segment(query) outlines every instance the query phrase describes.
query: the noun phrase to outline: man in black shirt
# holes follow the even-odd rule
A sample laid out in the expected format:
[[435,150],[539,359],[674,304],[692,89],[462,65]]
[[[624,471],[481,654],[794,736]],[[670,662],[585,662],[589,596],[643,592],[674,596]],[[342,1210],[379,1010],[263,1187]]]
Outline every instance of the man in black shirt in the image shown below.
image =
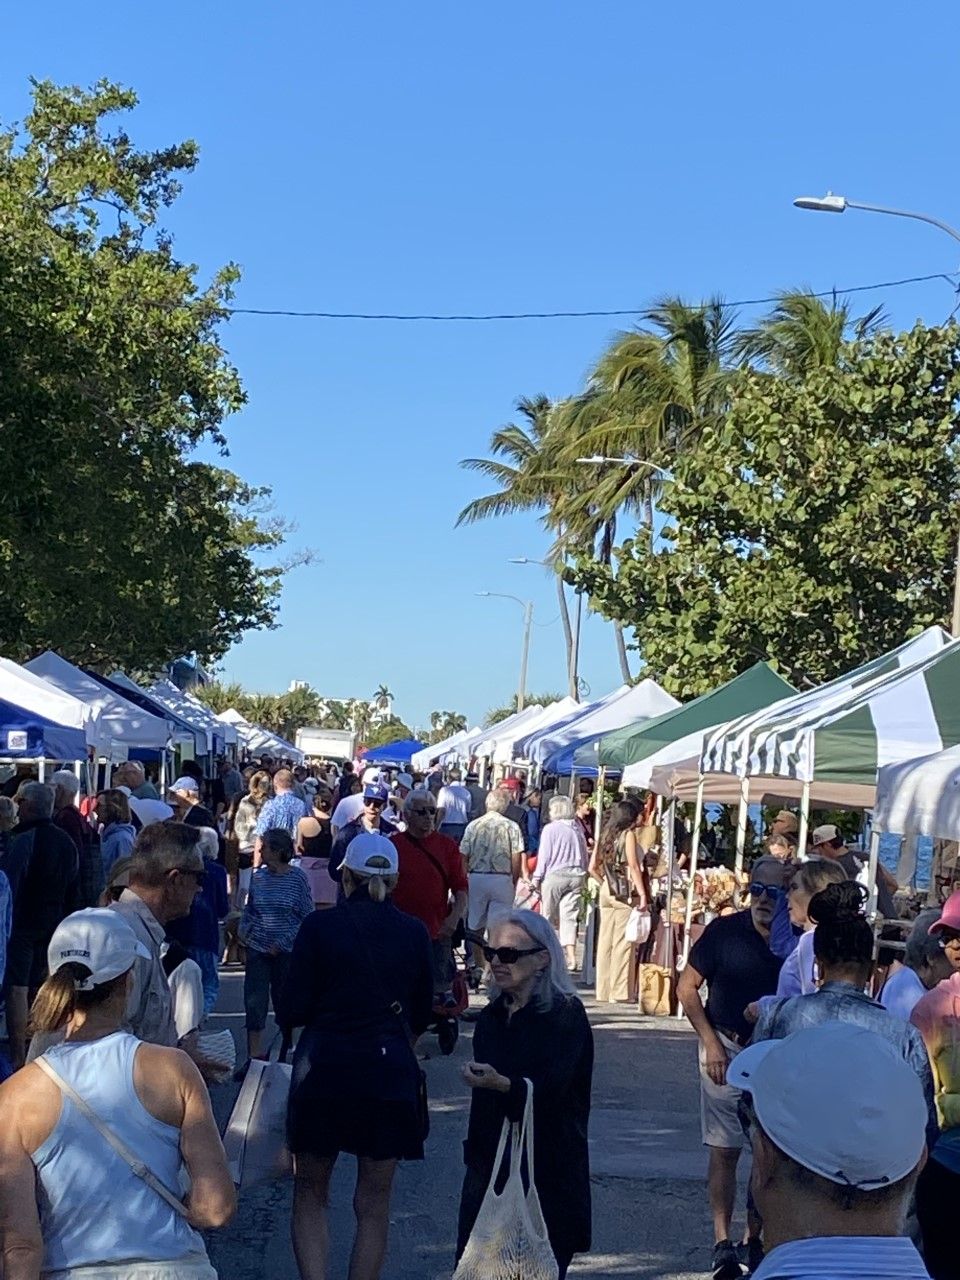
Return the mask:
[[22,1066],[25,1059],[29,1002],[47,975],[47,947],[53,932],[65,917],[80,907],[78,851],[71,837],[52,822],[55,795],[53,786],[31,781],[23,785],[19,793],[18,823],[11,831],[1,866],[11,885],[13,901],[13,924],[7,950],[5,985],[7,1023],[11,1057],[15,1068]]
[[[715,1232],[713,1280],[739,1280],[742,1272],[730,1234],[736,1195],[736,1169],[744,1138],[737,1111],[741,1092],[726,1083],[728,1061],[749,1041],[751,1028],[744,1015],[747,1005],[765,995],[775,994],[781,962],[769,949],[770,926],[783,894],[784,867],[776,858],[762,857],[751,868],[750,909],[712,921],[692,949],[678,984],[678,997],[700,1040],[701,1119],[703,1142],[709,1148],[708,1191]],[[761,1255],[758,1219],[748,1214],[751,1241],[749,1262],[752,1270]],[[699,992],[705,980],[709,985],[707,1004],[703,1005]]]

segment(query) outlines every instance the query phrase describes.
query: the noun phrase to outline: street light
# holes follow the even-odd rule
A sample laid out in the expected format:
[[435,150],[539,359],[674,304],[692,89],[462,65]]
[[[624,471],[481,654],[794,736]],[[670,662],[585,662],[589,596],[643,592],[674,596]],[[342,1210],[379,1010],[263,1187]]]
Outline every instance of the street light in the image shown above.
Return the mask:
[[810,211],[844,213],[847,208],[913,219],[928,223],[941,229],[960,242],[960,232],[945,222],[929,214],[850,200],[843,196],[828,192],[823,198],[803,196],[795,198],[793,202],[796,207]]
[[599,455],[576,458],[577,463],[597,465],[602,464],[613,464],[627,466],[645,466],[656,471],[669,480],[674,480],[674,476],[664,468],[654,462],[644,459],[630,456],[614,457]]
[[[850,200],[829,192],[823,198],[799,196],[793,202],[796,207],[806,210],[841,213],[849,208],[917,220],[937,227],[956,240],[960,242],[960,231],[940,219],[928,214]],[[960,637],[960,529],[958,529],[957,554],[956,552],[951,630],[954,638]]]
[[530,638],[533,615],[533,601],[522,601],[520,598],[510,594],[485,591],[475,593],[479,596],[490,598],[506,598],[519,604],[524,611],[524,626],[517,700],[518,704],[518,711],[523,710],[525,705],[527,672]]
[[[576,608],[572,642],[570,649],[568,668],[568,687],[572,698],[579,702],[579,658],[581,634],[582,604],[582,591],[576,587]],[[509,563],[547,567],[555,571],[555,565],[551,562],[524,557],[510,558]],[[558,574],[559,584],[558,591],[563,595],[563,583]]]

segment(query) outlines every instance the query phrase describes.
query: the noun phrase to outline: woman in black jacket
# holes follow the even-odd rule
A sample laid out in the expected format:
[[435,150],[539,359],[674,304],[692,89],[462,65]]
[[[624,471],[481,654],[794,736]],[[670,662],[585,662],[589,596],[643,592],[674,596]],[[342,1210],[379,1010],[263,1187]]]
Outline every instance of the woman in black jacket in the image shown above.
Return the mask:
[[285,1025],[306,1027],[296,1047],[287,1119],[288,1143],[295,1160],[293,1243],[301,1276],[325,1275],[328,1250],[327,1204],[330,1179],[339,1153],[348,1152],[359,1159],[355,1207],[357,1227],[350,1274],[370,1280],[379,1277],[386,1251],[392,1183],[398,1159],[422,1159],[425,1133],[421,1073],[412,1045],[432,1019],[433,987],[432,950],[424,924],[398,911],[388,899],[397,883],[398,860],[395,846],[380,834],[362,833],[349,844],[341,869],[345,901],[330,911],[315,912],[300,926],[281,1002]]
[[460,1207],[457,1257],[463,1253],[490,1179],[503,1120],[520,1121],[526,1100],[526,1078],[533,1082],[535,1179],[551,1245],[563,1280],[574,1255],[591,1248],[591,1200],[587,1135],[594,1054],[592,1033],[583,1005],[576,997],[554,928],[542,916],[528,911],[515,911],[499,916],[490,929],[490,945],[483,950],[492,968],[497,994],[478,1019],[474,1037],[474,1060],[463,1069],[464,1079],[473,1091],[465,1155],[466,1171]]

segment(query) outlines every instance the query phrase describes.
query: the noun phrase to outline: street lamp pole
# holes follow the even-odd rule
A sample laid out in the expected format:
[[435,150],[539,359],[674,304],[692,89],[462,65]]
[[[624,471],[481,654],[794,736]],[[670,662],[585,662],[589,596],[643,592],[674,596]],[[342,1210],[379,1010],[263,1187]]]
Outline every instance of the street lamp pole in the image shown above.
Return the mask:
[[[944,221],[928,214],[850,200],[843,196],[828,192],[823,198],[803,196],[795,198],[793,202],[796,207],[806,210],[836,213],[844,213],[848,208],[922,221],[936,227],[960,243],[960,231]],[[952,609],[951,632],[954,638],[960,637],[960,527],[958,527],[957,550],[955,559],[953,605]]]
[[[570,696],[579,702],[579,664],[583,594],[580,588],[575,588],[576,608],[568,664],[568,685],[570,692]],[[547,567],[555,571],[555,567],[553,563],[526,557],[510,558],[510,563]],[[563,587],[561,582],[560,588],[562,592]]]
[[489,598],[503,598],[511,600],[519,604],[524,612],[524,624],[517,698],[517,711],[523,710],[525,706],[527,673],[530,639],[533,617],[533,601],[525,601],[511,594],[485,591],[481,591],[476,595]]

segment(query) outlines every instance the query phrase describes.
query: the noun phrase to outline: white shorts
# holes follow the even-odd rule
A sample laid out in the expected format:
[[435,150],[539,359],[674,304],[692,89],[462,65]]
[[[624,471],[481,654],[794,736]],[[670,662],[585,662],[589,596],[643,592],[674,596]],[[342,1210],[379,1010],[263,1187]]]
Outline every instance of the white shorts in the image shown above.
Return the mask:
[[471,873],[468,878],[469,882],[469,902],[468,927],[471,931],[479,932],[487,928],[493,917],[500,912],[512,910],[514,901],[515,889],[512,874]]
[[163,1261],[131,1261],[123,1263],[100,1263],[43,1273],[43,1280],[217,1280],[217,1274],[205,1254],[191,1254],[180,1259]]
[[[701,1126],[703,1144],[709,1147],[741,1150],[744,1145],[745,1137],[739,1116],[738,1105],[742,1091],[728,1084],[716,1085],[707,1074],[704,1064],[705,1052],[701,1041],[698,1047],[700,1074]],[[718,1032],[719,1037],[731,1061],[741,1050],[741,1046]]]

